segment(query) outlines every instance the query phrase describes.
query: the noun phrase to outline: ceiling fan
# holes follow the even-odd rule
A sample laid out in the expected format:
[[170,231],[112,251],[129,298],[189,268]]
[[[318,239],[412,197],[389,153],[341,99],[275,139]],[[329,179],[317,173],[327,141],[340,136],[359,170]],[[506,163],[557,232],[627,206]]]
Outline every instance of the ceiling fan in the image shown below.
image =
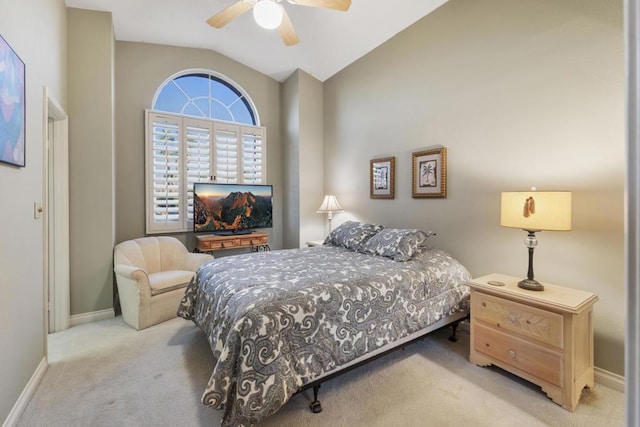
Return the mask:
[[[297,44],[299,40],[292,23],[285,9],[281,4],[285,0],[241,0],[208,19],[207,23],[213,27],[217,28],[221,28],[233,20],[249,10],[253,9],[254,18],[259,25],[267,29],[277,29],[286,46],[291,46]],[[342,11],[347,11],[351,4],[351,0],[286,0],[289,4],[332,9]]]

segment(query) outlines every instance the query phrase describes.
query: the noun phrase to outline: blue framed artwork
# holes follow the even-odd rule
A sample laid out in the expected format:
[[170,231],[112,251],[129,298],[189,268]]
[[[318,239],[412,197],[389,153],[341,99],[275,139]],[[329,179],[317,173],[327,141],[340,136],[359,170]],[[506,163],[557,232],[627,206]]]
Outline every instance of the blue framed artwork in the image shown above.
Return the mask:
[[0,38],[0,161],[21,167],[25,167],[25,64],[13,50],[1,35]]

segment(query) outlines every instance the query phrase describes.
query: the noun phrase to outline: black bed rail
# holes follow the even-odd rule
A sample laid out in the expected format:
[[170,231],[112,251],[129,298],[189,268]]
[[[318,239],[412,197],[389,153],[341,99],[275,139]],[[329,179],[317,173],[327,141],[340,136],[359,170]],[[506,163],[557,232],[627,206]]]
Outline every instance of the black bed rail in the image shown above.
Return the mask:
[[403,349],[412,344],[421,341],[433,332],[449,326],[452,328],[452,333],[448,339],[452,342],[457,342],[458,338],[456,336],[457,329],[460,323],[470,319],[469,313],[465,316],[435,330],[428,331],[421,335],[411,340],[390,348],[376,355],[334,372],[320,379],[311,382],[304,385],[297,390],[295,394],[303,392],[313,388],[313,400],[309,406],[313,413],[318,413],[322,411],[321,403],[318,399],[319,389],[323,383],[348,372],[387,355],[399,349]]

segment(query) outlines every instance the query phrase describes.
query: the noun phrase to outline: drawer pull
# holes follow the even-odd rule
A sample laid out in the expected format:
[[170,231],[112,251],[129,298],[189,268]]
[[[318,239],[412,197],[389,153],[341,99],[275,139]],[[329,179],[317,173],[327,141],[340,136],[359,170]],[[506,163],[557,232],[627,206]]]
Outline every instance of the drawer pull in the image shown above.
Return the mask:
[[514,359],[516,358],[516,352],[513,350],[509,350],[509,352],[508,353],[511,358]]
[[486,307],[486,303],[484,302],[482,302],[482,306],[485,307]]

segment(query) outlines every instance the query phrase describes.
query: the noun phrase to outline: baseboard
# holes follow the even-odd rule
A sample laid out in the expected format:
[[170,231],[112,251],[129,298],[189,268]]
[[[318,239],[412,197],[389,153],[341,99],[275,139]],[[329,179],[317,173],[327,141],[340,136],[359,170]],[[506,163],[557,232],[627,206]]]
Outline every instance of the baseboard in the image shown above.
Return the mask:
[[48,367],[47,360],[45,356],[41,361],[27,384],[7,417],[1,427],[13,427],[17,424],[31,398],[35,392],[43,377]]
[[70,326],[74,326],[82,324],[87,323],[103,320],[110,319],[115,317],[115,312],[113,308],[91,312],[74,315],[70,316]]
[[624,393],[625,391],[625,379],[624,377],[606,370],[596,367],[594,369],[594,376],[595,382]]

